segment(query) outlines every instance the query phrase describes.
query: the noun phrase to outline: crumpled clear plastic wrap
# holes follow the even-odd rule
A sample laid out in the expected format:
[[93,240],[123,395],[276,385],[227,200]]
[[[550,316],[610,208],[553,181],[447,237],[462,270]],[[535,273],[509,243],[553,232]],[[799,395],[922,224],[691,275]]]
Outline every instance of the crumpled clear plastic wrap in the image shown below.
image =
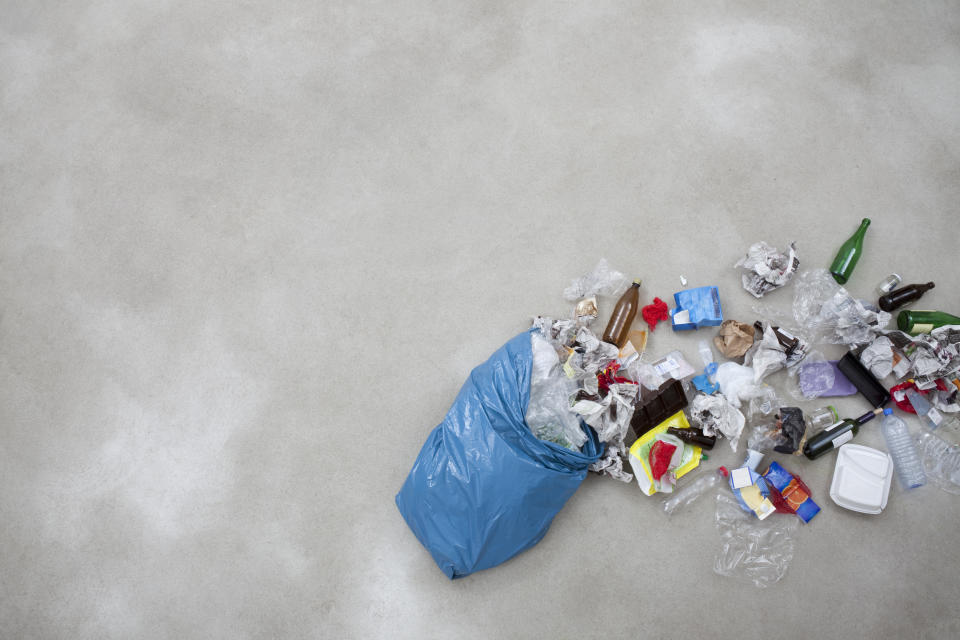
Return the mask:
[[956,495],[960,495],[960,447],[954,446],[925,429],[916,439],[919,453],[923,462],[927,480],[944,491]]
[[806,429],[803,413],[798,407],[782,407],[773,421],[755,426],[752,430],[747,442],[748,448],[756,451],[765,452],[773,451],[790,454],[797,453]]
[[630,282],[623,273],[611,267],[605,258],[601,258],[592,272],[572,281],[570,285],[564,289],[563,295],[566,300],[572,302],[588,296],[598,295],[619,296],[626,290]]
[[579,451],[587,439],[579,418],[570,408],[570,398],[577,390],[577,385],[563,374],[559,367],[559,360],[553,347],[539,332],[531,332],[531,344],[533,357],[530,386],[530,397],[525,419],[531,430],[537,438],[555,443],[572,450]]
[[796,322],[806,331],[809,342],[854,345],[869,343],[889,322],[891,317],[889,313],[865,307],[863,303],[853,298],[846,289],[838,285],[825,268],[802,272],[797,278],[794,288],[793,316]]
[[627,376],[637,381],[644,387],[653,391],[657,390],[666,382],[667,378],[661,376],[651,364],[642,362],[636,360],[626,367]]
[[737,450],[741,433],[745,424],[745,418],[741,412],[730,404],[723,395],[710,395],[699,393],[694,398],[690,406],[691,422],[702,429],[704,435],[711,436],[718,433],[727,438],[733,451]]
[[799,266],[795,243],[790,244],[786,255],[764,242],[760,241],[750,246],[745,257],[741,258],[734,266],[750,271],[742,276],[742,287],[758,299],[770,291],[784,286],[791,280]]
[[795,534],[800,522],[798,518],[775,516],[760,520],[742,510],[737,501],[725,492],[716,497],[716,525],[721,535],[721,543],[715,559],[714,572],[720,575],[750,581],[759,588],[765,588],[779,581],[785,574],[793,558],[795,546]]
[[752,422],[762,416],[770,416],[776,413],[779,409],[781,405],[779,398],[774,388],[766,384],[747,387],[740,396],[743,402],[747,402],[747,410],[746,419]]
[[754,372],[751,367],[737,364],[733,362],[726,362],[719,365],[715,374],[716,380],[720,387],[720,392],[734,408],[740,408],[742,403],[750,400],[758,386],[754,381]]

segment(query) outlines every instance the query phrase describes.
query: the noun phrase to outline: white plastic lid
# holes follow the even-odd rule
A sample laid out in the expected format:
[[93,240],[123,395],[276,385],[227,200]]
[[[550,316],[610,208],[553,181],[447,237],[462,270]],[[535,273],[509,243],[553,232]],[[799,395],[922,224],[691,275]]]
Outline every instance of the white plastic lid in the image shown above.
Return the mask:
[[846,444],[840,448],[830,489],[830,497],[839,506],[858,512],[870,514],[878,514],[886,507],[893,473],[893,462],[889,455],[881,451],[857,444]]

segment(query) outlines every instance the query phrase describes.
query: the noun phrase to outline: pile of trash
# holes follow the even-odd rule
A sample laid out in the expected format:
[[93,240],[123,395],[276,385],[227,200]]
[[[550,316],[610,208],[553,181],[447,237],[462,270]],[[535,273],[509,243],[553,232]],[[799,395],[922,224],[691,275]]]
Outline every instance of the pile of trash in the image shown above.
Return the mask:
[[[905,489],[930,484],[960,495],[960,318],[940,312],[900,311],[896,329],[888,328],[894,310],[919,298],[933,283],[896,288],[902,279],[894,273],[878,287],[879,302],[857,299],[843,286],[851,275],[868,221],[841,249],[831,268],[801,271],[796,242],[783,252],[763,242],[754,243],[734,267],[743,270],[742,288],[757,299],[793,283],[792,319],[772,312],[758,318],[724,319],[718,287],[683,288],[673,294],[671,306],[655,295],[641,306],[642,280],[632,281],[602,258],[591,272],[571,282],[562,295],[571,308],[565,317],[536,316],[529,331],[529,397],[523,412],[523,428],[550,450],[536,454],[546,470],[581,473],[583,468],[625,483],[636,482],[644,495],[665,494],[662,509],[672,515],[709,493],[716,493],[716,524],[722,536],[714,571],[768,587],[787,572],[799,523],[807,524],[822,511],[797,471],[804,464],[838,449],[830,497],[839,507],[877,515],[885,508],[894,472]],[[483,560],[441,557],[431,539],[430,524],[412,505],[415,491],[437,491],[433,488],[411,488],[418,466],[396,500],[412,529],[453,578],[486,566]],[[649,354],[649,345],[660,322],[677,331],[708,331],[709,337],[698,341],[696,362],[677,350],[658,356]],[[719,438],[735,452],[746,442],[744,460],[740,467],[692,473],[705,461]],[[816,399],[860,394],[871,409],[857,418],[842,418],[830,404],[812,409],[799,406]],[[852,443],[861,425],[880,415],[889,453]],[[780,370],[787,373],[789,399],[764,380]],[[924,427],[913,434],[894,410],[917,415]],[[826,358],[817,346],[842,345],[847,353],[835,361]],[[606,326],[598,324],[600,308],[616,299]],[[793,456],[789,464],[762,461],[770,452]],[[552,456],[583,456],[567,466],[551,463]],[[459,434],[449,415],[443,427],[452,436]],[[517,548],[489,566],[527,547],[518,540]],[[516,445],[532,452],[531,442]],[[771,517],[778,512],[795,518]]]

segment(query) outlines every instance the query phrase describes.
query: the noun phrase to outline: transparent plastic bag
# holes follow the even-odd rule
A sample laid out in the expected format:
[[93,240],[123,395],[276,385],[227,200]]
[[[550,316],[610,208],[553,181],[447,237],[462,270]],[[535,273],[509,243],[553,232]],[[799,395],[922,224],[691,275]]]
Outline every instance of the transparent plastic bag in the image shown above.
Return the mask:
[[536,437],[542,440],[549,441],[572,450],[579,451],[587,439],[579,418],[571,409],[570,398],[577,390],[577,384],[563,374],[559,367],[559,359],[552,345],[538,332],[531,332],[532,360],[530,390],[530,397],[525,418],[527,424]]
[[794,555],[795,541],[795,532],[799,525],[799,519],[791,517],[769,517],[762,521],[742,510],[736,499],[724,492],[716,496],[716,525],[721,535],[721,545],[715,558],[714,572],[720,575],[750,581],[759,588],[764,588],[779,581],[785,574]]
[[868,343],[888,324],[891,317],[889,313],[868,307],[851,296],[847,290],[837,284],[826,269],[816,269],[801,273],[796,279],[793,312],[794,318],[807,334],[808,342],[856,345]]
[[702,496],[707,494],[726,484],[728,472],[725,468],[721,467],[715,470],[701,473],[675,492],[667,494],[662,503],[662,508],[667,515],[672,515],[684,509]]
[[592,272],[572,281],[570,285],[564,289],[563,295],[566,300],[573,302],[585,297],[596,295],[605,295],[616,297],[622,294],[631,283],[623,273],[612,268],[605,258],[601,258]]
[[769,416],[776,413],[781,405],[780,401],[773,387],[765,384],[747,387],[741,395],[742,400],[747,402],[748,409],[746,417],[748,421],[753,421],[762,417]]

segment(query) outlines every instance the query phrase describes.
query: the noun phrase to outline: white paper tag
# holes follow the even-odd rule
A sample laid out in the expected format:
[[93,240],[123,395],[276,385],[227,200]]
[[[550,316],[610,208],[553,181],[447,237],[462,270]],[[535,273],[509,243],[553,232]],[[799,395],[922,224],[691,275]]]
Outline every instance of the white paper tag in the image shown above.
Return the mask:
[[689,310],[683,310],[676,313],[672,316],[672,323],[675,325],[679,325],[690,324],[690,317]]
[[737,489],[752,485],[753,485],[749,471],[746,467],[740,467],[742,468],[735,469],[731,472],[731,476],[733,487]]
[[931,407],[927,414],[932,423],[939,427],[944,418],[936,408]]
[[833,442],[833,446],[835,449],[850,441],[854,435],[852,429],[842,434],[836,438]]
[[663,375],[668,373],[676,369],[681,365],[672,358],[668,356],[664,362],[655,365],[655,369],[659,375]]

